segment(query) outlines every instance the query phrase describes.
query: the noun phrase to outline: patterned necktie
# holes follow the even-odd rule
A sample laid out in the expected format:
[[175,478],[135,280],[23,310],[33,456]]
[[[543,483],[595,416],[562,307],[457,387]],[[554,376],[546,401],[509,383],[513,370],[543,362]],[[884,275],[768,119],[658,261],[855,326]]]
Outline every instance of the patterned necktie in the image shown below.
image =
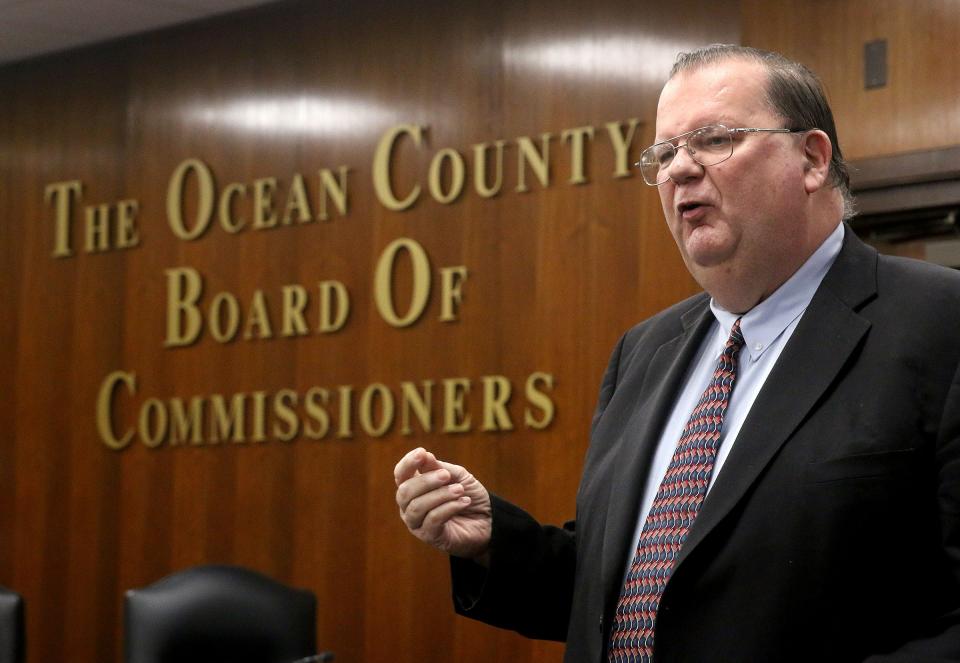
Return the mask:
[[658,605],[677,558],[706,494],[719,444],[724,416],[735,383],[738,354],[744,343],[739,318],[734,324],[711,381],[688,419],[672,458],[643,526],[636,552],[618,601],[607,658],[610,663],[651,663],[653,659],[654,625]]

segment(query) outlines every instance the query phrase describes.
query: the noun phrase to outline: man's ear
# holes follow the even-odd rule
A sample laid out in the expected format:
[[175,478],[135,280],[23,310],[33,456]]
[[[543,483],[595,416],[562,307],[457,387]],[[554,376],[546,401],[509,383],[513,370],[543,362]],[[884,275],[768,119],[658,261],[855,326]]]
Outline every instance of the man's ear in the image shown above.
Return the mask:
[[832,155],[832,146],[829,138],[826,133],[818,129],[814,129],[804,133],[801,138],[803,151],[806,162],[804,166],[804,185],[807,193],[812,194],[826,185],[829,180],[829,168]]

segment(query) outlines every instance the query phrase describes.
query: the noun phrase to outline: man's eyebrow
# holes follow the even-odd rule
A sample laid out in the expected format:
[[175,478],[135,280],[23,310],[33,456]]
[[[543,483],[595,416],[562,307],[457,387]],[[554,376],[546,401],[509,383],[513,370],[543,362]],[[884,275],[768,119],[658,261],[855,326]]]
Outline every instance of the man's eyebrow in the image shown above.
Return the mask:
[[717,123],[718,122],[705,122],[705,123],[695,125],[678,133],[674,133],[662,138],[654,138],[654,144],[670,141],[689,133],[697,129]]

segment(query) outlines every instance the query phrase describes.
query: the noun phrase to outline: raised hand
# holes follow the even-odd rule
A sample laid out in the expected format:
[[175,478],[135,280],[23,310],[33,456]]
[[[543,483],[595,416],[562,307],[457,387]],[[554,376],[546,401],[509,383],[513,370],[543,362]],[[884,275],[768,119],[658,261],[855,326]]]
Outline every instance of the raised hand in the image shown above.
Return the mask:
[[397,489],[396,498],[402,519],[411,533],[419,539],[451,555],[473,559],[486,565],[492,528],[491,507],[489,494],[485,487],[463,467],[438,460],[432,453],[418,447],[405,455],[395,467],[394,474]]

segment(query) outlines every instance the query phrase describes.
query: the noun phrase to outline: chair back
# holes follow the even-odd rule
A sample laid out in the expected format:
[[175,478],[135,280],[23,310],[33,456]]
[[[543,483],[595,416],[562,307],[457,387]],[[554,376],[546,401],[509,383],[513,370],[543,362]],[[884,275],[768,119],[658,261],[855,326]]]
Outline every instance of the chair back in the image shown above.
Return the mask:
[[240,567],[214,565],[194,567],[168,576],[145,588],[127,591],[125,599],[125,663],[288,663],[316,653],[316,598],[312,591],[292,588],[256,572]]
[[0,663],[21,663],[24,659],[25,642],[24,631],[24,603],[22,597],[17,593],[0,586]]

